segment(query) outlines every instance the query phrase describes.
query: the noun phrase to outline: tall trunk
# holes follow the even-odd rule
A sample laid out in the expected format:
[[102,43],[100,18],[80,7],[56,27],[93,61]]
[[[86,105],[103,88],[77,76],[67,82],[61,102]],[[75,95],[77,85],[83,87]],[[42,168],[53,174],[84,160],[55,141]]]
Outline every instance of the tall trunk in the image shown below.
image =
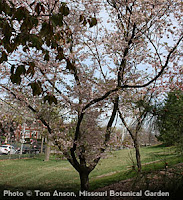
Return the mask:
[[80,177],[81,189],[81,191],[88,191],[89,187],[89,173],[87,171],[83,171],[79,173]]
[[48,140],[46,147],[45,154],[45,160],[43,161],[49,161],[50,155],[50,151],[51,141]]
[[42,137],[41,144],[41,155],[43,152],[43,147],[44,141],[44,137]]
[[137,141],[134,141],[134,145],[136,152],[136,159],[137,163],[138,171],[141,172],[141,163],[140,150],[139,145]]

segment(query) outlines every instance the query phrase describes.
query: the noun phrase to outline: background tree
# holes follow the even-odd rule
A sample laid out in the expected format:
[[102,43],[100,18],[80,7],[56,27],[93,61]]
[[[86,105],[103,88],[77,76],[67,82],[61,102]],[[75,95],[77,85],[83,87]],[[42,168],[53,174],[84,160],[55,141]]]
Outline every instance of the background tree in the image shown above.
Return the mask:
[[[62,117],[63,113],[63,108],[60,107],[53,104],[50,105],[47,101],[46,99],[45,102],[41,102],[43,101],[39,99],[37,99],[37,104],[36,102],[38,109],[39,107],[39,111],[38,115],[43,116],[44,116],[44,118],[48,124],[48,125],[52,127],[52,129],[58,129],[58,126],[60,130],[58,130],[58,131],[62,130],[63,126],[63,119]],[[51,150],[53,146],[52,140],[47,130],[43,132],[42,134],[41,132],[42,136],[46,139],[45,145],[46,144],[45,154],[45,158],[44,161],[49,161]],[[39,105],[38,103],[39,100]],[[27,109],[26,107],[25,109]]]
[[21,117],[19,116],[17,116],[17,109],[12,106],[11,102],[5,101],[1,99],[0,100],[0,143],[8,143],[12,144],[12,142],[16,142],[15,131],[16,131],[19,124],[21,120]]
[[183,112],[182,114],[183,106],[183,92],[180,90],[176,90],[169,92],[164,100],[161,105],[158,106],[156,112],[157,116],[156,120],[157,127],[159,131],[160,135],[159,134],[158,139],[167,145],[169,145],[182,144],[183,138]]
[[[134,93],[129,95],[129,97],[128,96],[129,92],[128,91],[125,95],[125,101],[123,98],[122,102],[123,103],[119,105],[118,113],[123,125],[127,130],[130,135],[133,142],[136,153],[136,159],[137,163],[138,171],[141,171],[141,167],[140,150],[140,134],[146,121],[148,116],[152,109],[151,102],[153,98],[153,93],[151,90],[146,92],[144,95],[143,92],[139,93],[140,92],[136,90]],[[121,110],[123,110],[123,115],[121,111]],[[134,99],[129,99],[129,98],[133,98]]]
[[[156,0],[150,2],[145,0],[125,1],[110,0],[102,2],[97,0],[73,1],[62,2],[58,1],[35,1],[31,2],[18,0],[12,1],[0,0],[1,56],[1,89],[11,94],[25,106],[35,113],[36,117],[46,126],[54,142],[64,153],[68,160],[79,173],[81,181],[81,190],[87,190],[89,174],[94,169],[108,145],[114,123],[118,110],[120,95],[126,89],[132,90],[149,86],[171,68],[171,64],[180,63],[180,45],[183,38],[181,30],[181,0],[172,1]],[[53,128],[48,123],[44,115],[39,114],[39,108],[36,103],[35,96],[39,96],[43,101],[64,106],[67,111],[65,115],[65,125],[70,120],[76,122],[61,130],[59,126]],[[86,123],[86,119],[90,120],[93,113],[96,121],[106,120],[106,112],[108,116],[106,129],[103,135],[103,141],[99,140],[95,154],[87,150],[85,145],[80,146],[80,138],[86,139],[83,134],[90,137],[89,131],[98,129],[97,123],[93,123],[94,128],[88,129],[86,133],[82,128]],[[165,44],[164,40],[171,36],[172,41]],[[146,66],[148,75],[142,72],[142,67]],[[97,156],[90,159],[90,153]],[[102,17],[102,13],[107,14],[106,18]],[[107,17],[110,26],[105,22]],[[75,134],[69,135],[73,129]],[[100,131],[96,131],[100,138]],[[173,26],[176,20],[177,26]],[[175,67],[175,77],[177,72]]]

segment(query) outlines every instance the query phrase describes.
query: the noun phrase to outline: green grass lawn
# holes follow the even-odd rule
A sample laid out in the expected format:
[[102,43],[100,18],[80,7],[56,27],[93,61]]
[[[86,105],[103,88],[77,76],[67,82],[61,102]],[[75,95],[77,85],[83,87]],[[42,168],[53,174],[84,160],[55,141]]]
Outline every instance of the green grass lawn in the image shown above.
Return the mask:
[[[0,160],[0,189],[21,189],[25,190],[30,189],[39,189],[45,191],[51,191],[56,189],[66,191],[78,191],[80,187],[79,178],[78,174],[70,164],[65,160],[58,160],[52,156],[49,162],[43,162],[43,157],[39,156],[34,158],[17,160]],[[134,150],[125,149],[123,150],[116,151],[107,154],[106,158],[101,160],[95,169],[90,175],[90,189],[92,190],[97,188],[102,187],[111,183],[131,177],[135,175],[135,172],[131,170],[132,160],[135,161]],[[173,148],[157,146],[155,147],[147,147],[141,148],[141,155],[143,167],[143,170],[152,170],[158,168],[162,168],[167,161],[169,165],[177,163],[183,161],[181,157],[177,157]]]

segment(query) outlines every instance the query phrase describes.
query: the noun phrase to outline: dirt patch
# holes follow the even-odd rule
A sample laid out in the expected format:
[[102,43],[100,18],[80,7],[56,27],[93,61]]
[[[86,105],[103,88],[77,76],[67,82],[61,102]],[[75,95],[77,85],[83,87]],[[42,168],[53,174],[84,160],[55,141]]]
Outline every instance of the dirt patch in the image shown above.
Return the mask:
[[183,191],[182,192],[183,184],[183,163],[181,163],[169,168],[150,173],[142,173],[137,176],[137,177],[118,182],[102,188],[100,188],[94,191],[94,192],[98,192],[98,195],[100,195],[99,191],[100,192],[107,192],[102,194],[106,196],[102,196],[98,197],[96,196],[87,198],[87,200],[118,200],[149,199],[157,200],[166,199],[177,199],[182,195]]

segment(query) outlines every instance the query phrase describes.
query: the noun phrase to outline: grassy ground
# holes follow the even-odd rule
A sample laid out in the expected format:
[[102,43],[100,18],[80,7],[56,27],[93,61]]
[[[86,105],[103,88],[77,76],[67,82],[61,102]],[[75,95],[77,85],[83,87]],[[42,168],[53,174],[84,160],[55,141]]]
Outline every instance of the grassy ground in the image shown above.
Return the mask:
[[[17,160],[0,160],[0,186],[1,190],[5,189],[20,190],[30,190],[39,189],[43,191],[52,191],[56,189],[60,191],[79,191],[79,178],[78,174],[68,162],[64,160],[58,160],[54,158],[56,157],[51,157],[50,161],[46,162],[43,161],[43,157],[34,157],[36,158]],[[132,169],[133,161],[135,161],[134,150],[125,149],[123,150],[117,151],[109,153],[106,158],[101,160],[95,169],[90,175],[90,189],[93,190],[97,188],[102,187],[121,180],[135,176],[135,171],[130,170]],[[148,171],[164,167],[165,163],[168,163],[168,165],[172,165],[179,162],[183,162],[182,157],[177,157],[173,148],[158,146],[153,147],[147,147],[141,148],[141,155],[143,167],[143,171]]]

